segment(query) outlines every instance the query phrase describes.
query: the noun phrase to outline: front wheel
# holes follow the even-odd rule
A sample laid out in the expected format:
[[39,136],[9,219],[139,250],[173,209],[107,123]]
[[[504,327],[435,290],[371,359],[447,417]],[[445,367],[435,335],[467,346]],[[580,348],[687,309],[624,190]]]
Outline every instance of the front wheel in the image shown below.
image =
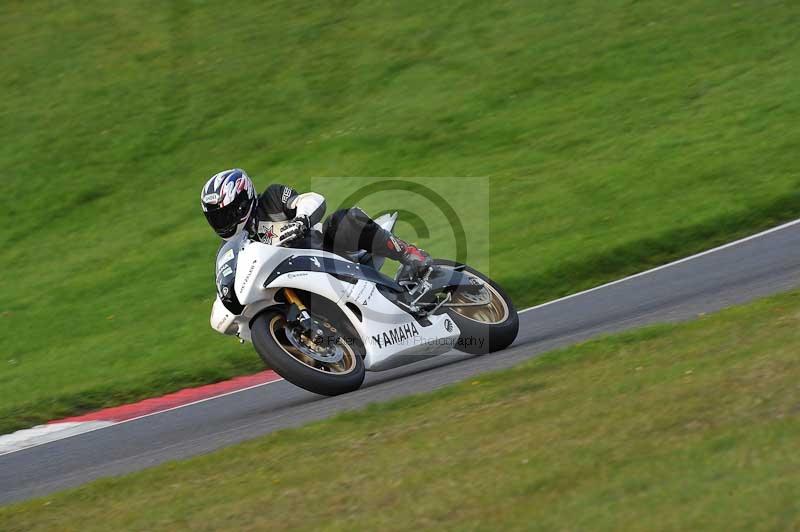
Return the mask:
[[338,336],[332,325],[324,324],[336,338],[323,349],[289,327],[283,312],[276,310],[268,310],[257,316],[251,325],[251,334],[254,346],[259,355],[266,364],[289,382],[314,393],[331,396],[338,395],[356,390],[360,387],[365,377],[365,368],[363,359],[353,342]]
[[437,259],[434,263],[440,267],[455,269],[468,277],[475,285],[482,285],[481,293],[477,295],[472,290],[456,289],[451,294],[451,299],[443,308],[460,329],[461,333],[455,349],[472,354],[486,354],[504,349],[513,343],[517,336],[519,327],[518,314],[509,296],[498,284],[480,272],[466,265],[447,260]]

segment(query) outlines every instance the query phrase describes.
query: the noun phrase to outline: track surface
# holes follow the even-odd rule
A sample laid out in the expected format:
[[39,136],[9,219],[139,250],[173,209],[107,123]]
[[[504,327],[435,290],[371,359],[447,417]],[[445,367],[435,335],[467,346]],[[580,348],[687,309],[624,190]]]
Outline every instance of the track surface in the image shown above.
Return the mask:
[[522,314],[520,334],[512,349],[482,358],[450,354],[387,372],[369,374],[362,390],[335,398],[319,397],[281,381],[0,456],[0,504],[39,496],[98,478],[135,471],[167,461],[204,453],[279,429],[294,427],[364,405],[441,387],[482,372],[508,367],[538,354],[596,336],[653,323],[684,320],[800,285],[800,220],[750,238],[624,280],[534,308]]

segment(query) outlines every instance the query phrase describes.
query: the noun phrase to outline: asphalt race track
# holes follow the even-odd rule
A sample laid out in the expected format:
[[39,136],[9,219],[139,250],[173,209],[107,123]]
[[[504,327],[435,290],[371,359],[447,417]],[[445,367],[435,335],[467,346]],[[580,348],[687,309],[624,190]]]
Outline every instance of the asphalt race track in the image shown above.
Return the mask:
[[583,293],[530,309],[521,315],[520,335],[513,347],[501,353],[480,357],[450,354],[387,372],[369,374],[362,390],[332,399],[314,395],[283,381],[276,382],[0,456],[0,503],[22,500],[85,483],[96,478],[127,473],[168,461],[205,453],[279,429],[294,427],[371,403],[438,388],[483,372],[509,367],[538,354],[603,334],[629,329],[651,323],[684,320],[763,296],[800,286],[800,220],[724,247]]

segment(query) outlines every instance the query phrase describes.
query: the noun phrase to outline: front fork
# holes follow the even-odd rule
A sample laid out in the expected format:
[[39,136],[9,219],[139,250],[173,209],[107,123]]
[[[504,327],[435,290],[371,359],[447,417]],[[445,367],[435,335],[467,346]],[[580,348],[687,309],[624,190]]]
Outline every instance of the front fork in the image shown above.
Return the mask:
[[318,345],[324,341],[325,334],[319,323],[309,314],[307,309],[297,294],[290,288],[284,288],[283,291],[286,299],[291,305],[286,318],[288,323],[296,323],[300,328],[304,335],[311,339]]

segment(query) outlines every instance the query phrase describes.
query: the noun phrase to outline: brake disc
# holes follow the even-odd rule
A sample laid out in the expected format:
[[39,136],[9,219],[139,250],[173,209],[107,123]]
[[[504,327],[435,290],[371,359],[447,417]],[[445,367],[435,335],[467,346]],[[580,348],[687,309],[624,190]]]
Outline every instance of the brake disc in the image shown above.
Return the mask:
[[285,334],[290,343],[303,354],[317,361],[328,364],[335,364],[343,360],[344,354],[343,350],[336,341],[325,347],[320,346],[316,349],[309,346],[296,336],[296,331],[292,328],[285,328]]

